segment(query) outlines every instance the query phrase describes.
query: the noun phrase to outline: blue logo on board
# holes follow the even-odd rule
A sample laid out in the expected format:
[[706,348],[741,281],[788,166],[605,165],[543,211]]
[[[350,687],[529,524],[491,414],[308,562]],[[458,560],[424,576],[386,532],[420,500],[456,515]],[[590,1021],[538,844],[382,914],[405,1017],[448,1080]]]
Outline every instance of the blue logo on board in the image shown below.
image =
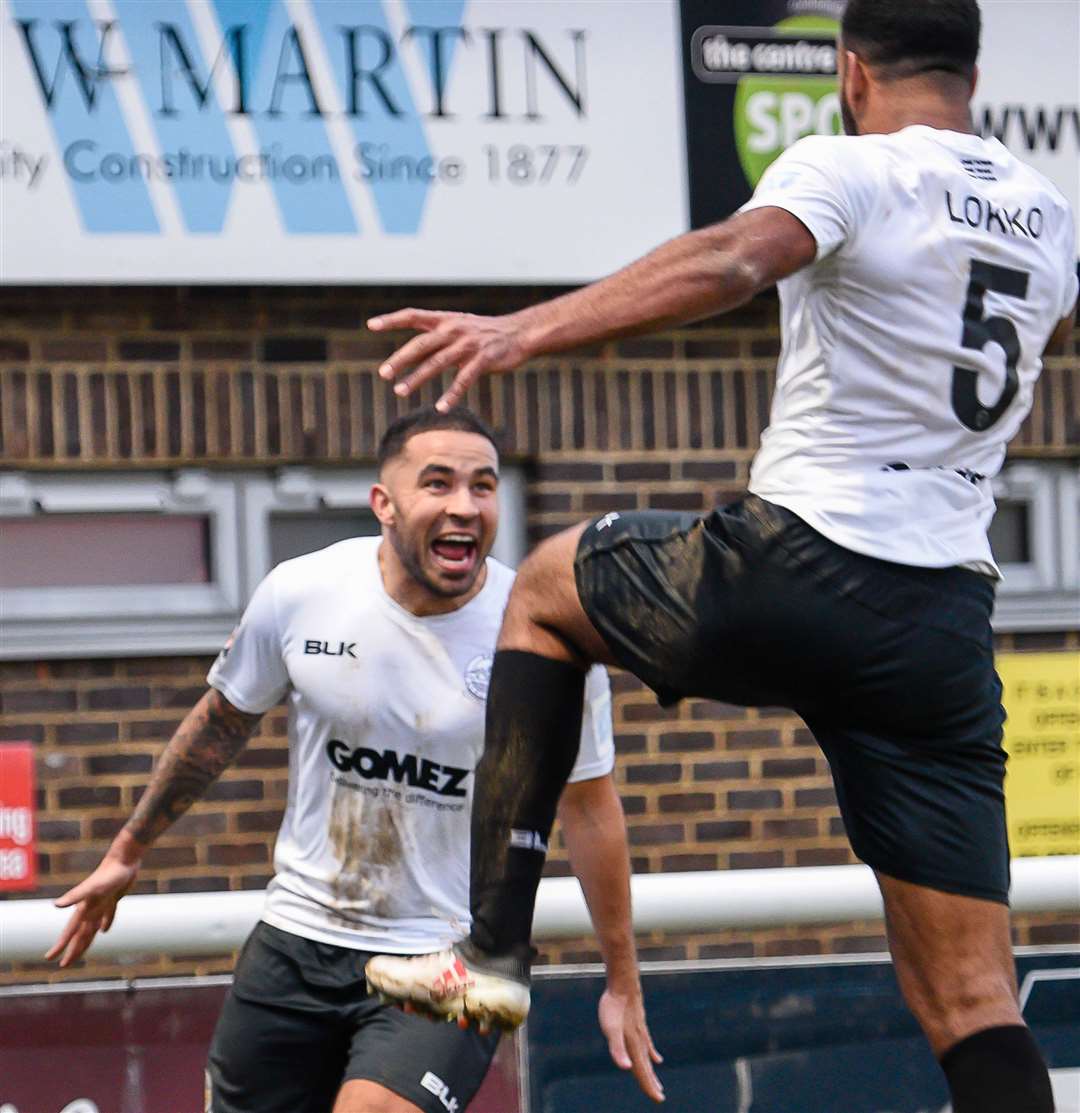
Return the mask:
[[[94,233],[156,233],[162,231],[148,183],[161,183],[172,192],[185,229],[194,234],[221,234],[237,193],[251,182],[270,187],[283,228],[290,234],[357,234],[361,232],[344,179],[362,182],[383,231],[406,235],[418,233],[432,186],[462,180],[465,163],[454,156],[435,157],[429,142],[429,124],[463,118],[541,122],[555,102],[580,116],[586,115],[584,31],[566,30],[557,44],[525,27],[464,27],[465,0],[401,0],[395,10],[405,18],[394,23],[383,0],[307,0],[295,10],[279,0],[112,0],[115,21],[94,19],[85,0],[10,0],[18,38],[49,119],[85,229]],[[449,80],[464,59],[477,70],[465,93],[452,94]],[[347,138],[350,160],[338,156]]]

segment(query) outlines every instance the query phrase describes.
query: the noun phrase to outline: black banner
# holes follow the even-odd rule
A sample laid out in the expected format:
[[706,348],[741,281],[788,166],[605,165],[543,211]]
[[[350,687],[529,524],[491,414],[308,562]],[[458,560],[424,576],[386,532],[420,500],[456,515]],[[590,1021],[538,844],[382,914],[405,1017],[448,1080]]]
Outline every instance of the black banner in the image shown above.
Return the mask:
[[[643,986],[651,1033],[665,1060],[659,1070],[670,1110],[737,1113],[944,1113],[948,1098],[944,1077],[913,1017],[903,1004],[891,965],[882,955],[849,958],[673,964],[662,972],[643,969]],[[655,1109],[628,1074],[613,1070],[594,1015],[604,978],[559,977],[557,968],[536,976],[529,1026],[530,1113],[643,1113]],[[1080,969],[1075,952],[1018,955],[1021,1008],[1049,1064],[1059,1110],[1080,1110]]]
[[726,218],[748,199],[766,167],[787,147],[807,134],[836,134],[841,130],[836,82],[836,31],[845,0],[681,0],[682,37],[691,220],[694,228]]

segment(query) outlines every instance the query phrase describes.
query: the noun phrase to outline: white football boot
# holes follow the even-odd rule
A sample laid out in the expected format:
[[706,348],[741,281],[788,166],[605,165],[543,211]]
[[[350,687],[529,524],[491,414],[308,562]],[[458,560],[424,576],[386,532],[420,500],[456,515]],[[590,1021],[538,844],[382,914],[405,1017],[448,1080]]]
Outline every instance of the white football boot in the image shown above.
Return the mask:
[[400,1003],[406,1008],[450,1021],[456,1021],[463,1027],[473,1023],[482,1033],[494,1028],[511,1030],[521,1025],[528,1015],[530,1000],[527,965],[514,956],[496,957],[485,955],[465,939],[451,948],[438,953],[413,956],[382,954],[369,959],[365,969],[368,988],[382,999]]

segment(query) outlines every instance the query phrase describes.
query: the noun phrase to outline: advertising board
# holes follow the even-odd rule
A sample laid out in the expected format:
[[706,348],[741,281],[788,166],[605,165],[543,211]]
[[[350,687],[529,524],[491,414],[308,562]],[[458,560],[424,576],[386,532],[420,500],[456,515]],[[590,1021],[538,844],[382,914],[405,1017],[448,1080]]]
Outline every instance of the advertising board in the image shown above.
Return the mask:
[[[681,231],[724,218],[746,200],[770,161],[803,135],[840,131],[835,38],[844,0],[514,0],[62,0],[0,0],[0,283],[393,283],[580,282],[600,277]],[[1054,181],[1075,207],[1080,203],[1080,110],[1076,78],[1080,6],[1068,0],[998,0],[985,4],[981,75],[973,106],[976,129],[995,137]]]
[[154,0],[0,0],[0,228],[3,282],[578,282],[610,271],[686,227],[684,152],[678,71],[677,9],[671,0],[638,0],[633,5],[577,0]]
[[[836,37],[846,0],[681,0],[683,59],[691,218],[694,228],[722,219],[746,202],[767,167],[782,151],[808,134],[838,135],[842,129],[836,81]],[[980,134],[998,139],[1018,157],[1046,175],[1068,199],[1075,214],[1080,208],[1080,84],[1077,80],[1080,6],[1070,0],[983,0],[979,74],[972,106],[974,127]],[[1080,257],[1080,227],[1076,246]]]
[[1033,856],[1049,854],[1080,854],[1080,653],[1005,653],[997,655],[997,668],[1003,684],[1002,700],[1008,716],[1005,727],[1005,747],[1009,754],[1006,781],[1006,799],[1010,846],[1014,856]]
[[35,816],[35,778],[33,746],[29,743],[1,743],[0,748],[0,892],[33,890],[37,884],[37,870]]
[[[886,955],[819,958],[643,964],[643,982],[651,1032],[666,1060],[659,1068],[670,1109],[746,1113],[947,1113],[947,1095],[941,1073],[901,998]],[[204,1062],[227,977],[0,989],[0,1113],[189,1113],[202,1108]],[[613,1066],[595,1017],[604,984],[602,969],[553,967],[536,970],[533,1007],[526,1033],[502,1041],[494,1065],[468,1113],[642,1113],[655,1108],[628,1074]],[[1049,1064],[1059,1111],[1080,1111],[1080,970],[1075,954],[1030,948],[1018,954],[1021,1006]]]

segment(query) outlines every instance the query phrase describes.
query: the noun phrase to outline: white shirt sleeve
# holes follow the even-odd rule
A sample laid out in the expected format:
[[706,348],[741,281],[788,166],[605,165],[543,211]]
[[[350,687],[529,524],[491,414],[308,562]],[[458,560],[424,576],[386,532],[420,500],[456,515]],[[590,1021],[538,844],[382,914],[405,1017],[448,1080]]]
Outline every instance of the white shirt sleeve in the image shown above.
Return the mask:
[[275,602],[274,577],[272,572],[258,586],[238,626],[229,639],[208,673],[207,681],[240,710],[252,714],[259,714],[274,706],[289,688],[289,677],[283,657]]
[[828,136],[809,136],[791,146],[773,162],[762,177],[752,198],[739,211],[744,212],[766,207],[778,207],[791,213],[805,225],[816,241],[819,260],[839,249],[863,226],[873,200],[873,158],[860,157],[855,140],[850,137]]
[[587,673],[581,739],[577,760],[569,778],[569,782],[578,782],[607,775],[614,767],[615,753],[612,724],[610,683],[606,669],[600,665],[596,665]]

